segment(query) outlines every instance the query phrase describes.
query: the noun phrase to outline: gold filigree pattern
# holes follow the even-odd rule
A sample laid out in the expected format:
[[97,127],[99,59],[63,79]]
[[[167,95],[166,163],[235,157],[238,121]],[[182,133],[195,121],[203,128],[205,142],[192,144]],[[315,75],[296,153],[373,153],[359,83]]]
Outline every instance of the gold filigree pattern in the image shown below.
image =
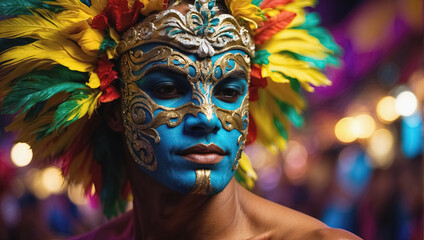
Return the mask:
[[211,180],[210,179],[211,170],[207,169],[198,169],[195,171],[196,175],[196,179],[195,184],[191,193],[194,194],[198,194],[205,195],[212,192]]
[[[158,46],[145,53],[138,49],[132,50],[124,54],[121,59],[121,71],[124,84],[122,98],[123,109],[129,109],[123,115],[128,146],[135,161],[150,171],[155,171],[157,167],[157,161],[154,156],[152,147],[147,139],[151,139],[156,143],[160,143],[160,137],[155,128],[165,124],[170,127],[175,127],[179,125],[186,114],[191,114],[196,117],[198,113],[203,113],[210,120],[215,113],[225,130],[230,131],[234,129],[241,133],[237,143],[240,147],[233,165],[233,170],[237,167],[238,159],[243,148],[247,133],[248,119],[248,95],[245,96],[239,108],[232,110],[224,109],[217,106],[212,102],[213,89],[217,84],[233,74],[241,73],[249,81],[249,57],[238,53],[226,53],[219,57],[213,64],[209,57],[195,62],[186,55],[167,46]],[[192,99],[200,103],[188,102],[176,108],[171,108],[159,105],[145,92],[139,88],[136,82],[155,69],[160,70],[168,69],[183,74],[192,87]],[[215,72],[221,72],[218,76]]]
[[[245,51],[250,57],[254,57],[254,51],[255,45],[247,29],[239,24],[235,18],[228,14],[221,14],[215,17],[216,7],[209,9],[209,11],[203,11],[197,6],[193,5],[189,5],[190,9],[186,16],[174,9],[168,9],[157,14],[151,15],[138,24],[130,28],[122,37],[117,49],[118,53],[121,54],[142,44],[154,42],[164,43],[184,50],[190,53],[199,55],[201,57],[211,57],[215,55],[229,50],[238,49]],[[209,14],[206,18],[201,12]]]

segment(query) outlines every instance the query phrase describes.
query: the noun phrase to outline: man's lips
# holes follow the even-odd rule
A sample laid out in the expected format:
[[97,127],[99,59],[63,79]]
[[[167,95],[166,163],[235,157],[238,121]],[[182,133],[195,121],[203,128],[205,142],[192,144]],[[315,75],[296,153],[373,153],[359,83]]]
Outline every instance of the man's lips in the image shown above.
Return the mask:
[[181,156],[185,159],[191,162],[193,162],[199,164],[214,164],[218,163],[223,159],[226,154],[221,148],[214,144],[204,145],[206,144],[198,144],[191,147],[176,153]]

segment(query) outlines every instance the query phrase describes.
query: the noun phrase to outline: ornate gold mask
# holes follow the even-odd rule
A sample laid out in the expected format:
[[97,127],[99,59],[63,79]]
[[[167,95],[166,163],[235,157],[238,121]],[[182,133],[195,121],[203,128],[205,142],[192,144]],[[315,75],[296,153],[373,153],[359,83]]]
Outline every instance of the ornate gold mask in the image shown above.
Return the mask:
[[[124,84],[122,91],[123,116],[127,142],[131,155],[137,163],[146,169],[155,172],[158,168],[158,163],[148,138],[156,143],[160,143],[160,137],[156,128],[165,124],[172,128],[178,126],[187,114],[196,116],[200,113],[204,114],[210,122],[214,113],[221,123],[223,128],[228,131],[237,130],[240,134],[237,141],[239,148],[231,169],[235,171],[246,138],[248,121],[248,95],[245,94],[239,107],[231,110],[219,107],[213,103],[212,98],[214,87],[224,80],[236,76],[242,76],[249,84],[250,62],[250,56],[254,50],[254,45],[246,29],[240,26],[232,16],[227,14],[215,15],[216,7],[208,5],[209,11],[204,9],[208,2],[200,6],[196,0],[195,5],[190,5],[190,10],[186,16],[177,11],[172,9],[150,16],[129,30],[123,37],[118,49],[121,54],[121,76]],[[144,91],[137,85],[138,80],[149,81],[145,77],[149,72],[165,70],[185,76],[191,88],[192,100],[180,106],[171,108],[158,104]],[[196,179],[196,183],[203,182],[202,186],[194,186],[195,192],[209,192],[211,188],[209,174],[200,174],[196,172],[196,176],[207,176],[208,179]],[[142,47],[150,44],[154,47]]]

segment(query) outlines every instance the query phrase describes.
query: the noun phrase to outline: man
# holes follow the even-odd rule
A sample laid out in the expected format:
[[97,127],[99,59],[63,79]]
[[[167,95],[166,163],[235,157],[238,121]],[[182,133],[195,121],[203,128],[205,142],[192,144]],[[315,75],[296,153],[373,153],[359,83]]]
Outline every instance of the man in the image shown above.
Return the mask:
[[[144,11],[149,8],[136,1],[121,15],[112,13],[119,5],[108,4],[99,15],[100,4],[93,3],[90,10],[97,13],[90,23],[93,28],[105,31],[101,45],[106,44],[104,39],[114,40],[113,28],[104,28],[109,24],[113,24],[118,32],[124,32],[116,49],[119,56],[121,85],[111,84],[115,77],[104,76],[114,73],[108,59],[99,59],[95,72],[90,71],[89,88],[102,90],[94,93],[95,103],[116,99],[116,87],[120,88],[121,104],[115,102],[103,104],[102,119],[85,120],[98,127],[99,121],[103,123],[94,133],[94,155],[102,169],[102,178],[93,177],[86,184],[91,183],[102,188],[100,196],[106,206],[116,204],[108,199],[117,195],[107,191],[113,179],[123,187],[127,178],[131,186],[134,209],[92,232],[73,239],[360,239],[347,232],[329,228],[317,220],[254,195],[237,183],[234,176],[241,161],[247,161],[242,152],[246,141],[249,122],[249,95],[251,80],[251,62],[260,65],[251,33],[257,26],[258,17],[240,14],[238,20],[230,2],[218,4],[213,1],[196,0],[192,3],[182,2],[168,3],[166,9],[147,13],[139,23],[131,22],[126,30],[118,20],[125,18],[125,14],[144,7]],[[75,149],[83,149],[84,141],[77,138],[68,149],[69,154],[61,154],[62,167],[72,178],[72,170],[76,174],[75,166],[83,166],[86,154],[76,153]],[[63,121],[75,121],[82,117],[77,114],[69,114]],[[72,136],[73,132],[66,128],[60,137]],[[43,136],[51,134],[54,125],[42,131]],[[293,14],[283,12],[285,19],[294,19]],[[77,38],[79,43],[87,39],[79,37],[87,32],[81,31]],[[123,168],[127,177],[116,176]],[[112,144],[113,140],[104,140],[116,136],[117,145]],[[266,76],[263,70],[256,82]],[[263,43],[270,39],[266,37],[256,43]],[[98,148],[111,148],[99,153]],[[98,54],[105,54],[100,45]],[[102,159],[111,159],[111,164]],[[119,135],[125,140],[121,144]],[[135,15],[128,19],[138,19]],[[46,145],[54,143],[46,140]],[[90,169],[98,167],[95,163]],[[230,6],[230,12],[224,5]],[[119,166],[115,170],[110,166]],[[26,107],[32,109],[37,106]]]

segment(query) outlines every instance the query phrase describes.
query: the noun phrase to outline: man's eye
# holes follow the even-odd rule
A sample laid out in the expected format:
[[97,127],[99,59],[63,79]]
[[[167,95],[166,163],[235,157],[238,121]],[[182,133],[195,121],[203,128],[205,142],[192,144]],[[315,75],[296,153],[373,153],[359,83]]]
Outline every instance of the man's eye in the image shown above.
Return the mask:
[[182,97],[184,94],[184,90],[182,89],[177,85],[173,83],[163,83],[161,84],[156,84],[158,85],[154,86],[153,91],[152,91],[155,98],[162,99],[170,99]]
[[224,102],[231,103],[233,103],[237,101],[242,94],[241,90],[227,87],[228,88],[222,88],[217,90],[214,94],[215,98]]

